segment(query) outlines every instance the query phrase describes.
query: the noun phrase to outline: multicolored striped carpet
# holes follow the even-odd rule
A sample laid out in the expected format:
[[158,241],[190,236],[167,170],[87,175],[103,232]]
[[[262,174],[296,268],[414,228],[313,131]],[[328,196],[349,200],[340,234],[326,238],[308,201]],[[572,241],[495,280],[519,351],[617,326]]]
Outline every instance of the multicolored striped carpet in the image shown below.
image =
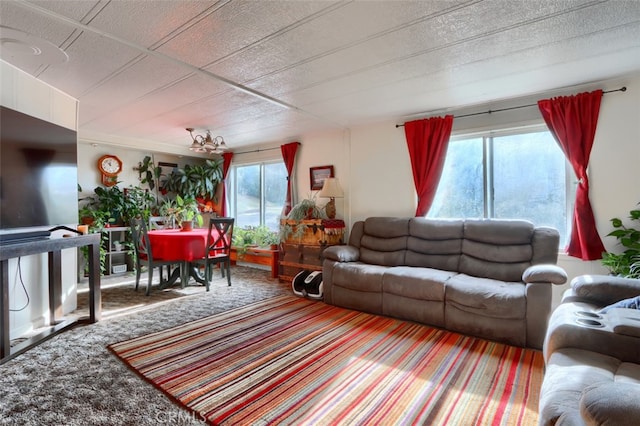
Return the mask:
[[543,374],[543,360],[540,352],[500,344],[407,322],[344,309],[291,296],[281,296],[209,317],[164,331],[111,345],[110,349],[133,369],[172,398],[211,424],[230,425],[283,424],[307,425],[362,424],[494,425],[531,425],[537,423],[537,406]]

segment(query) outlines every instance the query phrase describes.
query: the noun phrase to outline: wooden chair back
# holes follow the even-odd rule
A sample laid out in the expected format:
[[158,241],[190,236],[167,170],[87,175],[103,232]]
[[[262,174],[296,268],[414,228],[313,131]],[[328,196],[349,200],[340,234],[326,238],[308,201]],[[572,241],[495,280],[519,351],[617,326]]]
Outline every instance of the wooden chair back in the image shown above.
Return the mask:
[[206,252],[208,257],[230,257],[234,223],[235,219],[227,217],[218,217],[216,218],[211,218],[209,222],[209,231],[207,238]]

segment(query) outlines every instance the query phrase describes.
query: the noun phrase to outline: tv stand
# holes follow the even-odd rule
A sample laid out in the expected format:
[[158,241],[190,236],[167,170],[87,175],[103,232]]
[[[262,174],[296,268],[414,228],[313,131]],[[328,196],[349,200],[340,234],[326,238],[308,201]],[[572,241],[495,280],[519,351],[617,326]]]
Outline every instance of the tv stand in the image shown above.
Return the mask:
[[[100,233],[68,237],[58,237],[44,240],[20,242],[4,246],[0,249],[0,276],[2,282],[0,288],[0,365],[60,332],[80,322],[91,323],[99,321],[101,316],[100,269]],[[37,254],[48,253],[49,307],[50,316],[48,329],[12,347],[10,343],[9,302],[9,278],[8,259]],[[89,316],[81,318],[61,319],[62,315],[62,285],[61,262],[61,249],[88,246],[89,280]]]

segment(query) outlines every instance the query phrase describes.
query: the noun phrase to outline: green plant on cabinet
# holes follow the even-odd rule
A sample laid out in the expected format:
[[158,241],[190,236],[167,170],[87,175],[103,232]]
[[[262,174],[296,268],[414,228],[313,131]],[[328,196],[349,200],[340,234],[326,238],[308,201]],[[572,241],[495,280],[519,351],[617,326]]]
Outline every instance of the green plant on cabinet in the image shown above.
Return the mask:
[[[317,207],[315,197],[310,197],[302,200],[293,206],[286,218],[281,220],[279,239],[284,242],[291,239],[300,240],[304,237],[310,226],[304,221],[310,221],[320,219],[327,219],[326,215],[321,208]],[[312,226],[318,227],[315,223]],[[315,234],[316,229],[313,229]]]
[[[130,186],[123,191],[117,185],[112,187],[95,187],[93,194],[79,199],[79,209],[78,214],[80,223],[89,225],[89,231],[93,233],[101,232],[100,258],[101,273],[106,274],[106,248],[109,244],[107,228],[116,225],[128,226],[129,218],[138,217],[143,217],[148,220],[152,206],[155,201],[154,197],[145,189],[138,187]],[[80,252],[87,258],[88,250],[85,246]],[[128,253],[131,254],[133,246],[125,243]],[[78,192],[82,193],[82,188],[78,184]]]
[[151,213],[151,209],[155,202],[155,198],[150,194],[148,190],[138,187],[130,186],[122,191],[117,185],[108,188],[102,187],[96,187],[93,194],[84,198],[80,199],[80,207],[79,216],[99,221],[93,225],[94,228],[115,225],[122,225],[127,226],[130,220],[135,217],[142,217],[147,221]]

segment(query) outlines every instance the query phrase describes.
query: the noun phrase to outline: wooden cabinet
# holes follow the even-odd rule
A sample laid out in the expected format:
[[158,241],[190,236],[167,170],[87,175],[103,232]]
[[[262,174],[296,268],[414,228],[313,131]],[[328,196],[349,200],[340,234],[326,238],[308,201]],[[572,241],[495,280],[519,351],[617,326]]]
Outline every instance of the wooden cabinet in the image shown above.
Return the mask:
[[311,244],[281,243],[279,270],[279,280],[282,282],[291,282],[296,275],[303,270],[321,271],[323,259],[322,253],[327,247],[338,244],[329,244],[325,243]]
[[323,259],[322,253],[327,247],[342,244],[345,227],[344,221],[339,219],[313,219],[298,221],[286,219],[281,219],[281,229],[285,229],[290,232],[285,232],[286,239],[280,246],[279,277],[280,281],[291,282],[296,275],[303,270],[321,271]]
[[103,233],[106,233],[106,237],[102,238],[102,245],[105,255],[105,270],[104,275],[122,274],[133,270],[133,262],[130,255],[127,252],[127,247],[126,243],[130,240],[129,227],[109,227],[103,229]]

